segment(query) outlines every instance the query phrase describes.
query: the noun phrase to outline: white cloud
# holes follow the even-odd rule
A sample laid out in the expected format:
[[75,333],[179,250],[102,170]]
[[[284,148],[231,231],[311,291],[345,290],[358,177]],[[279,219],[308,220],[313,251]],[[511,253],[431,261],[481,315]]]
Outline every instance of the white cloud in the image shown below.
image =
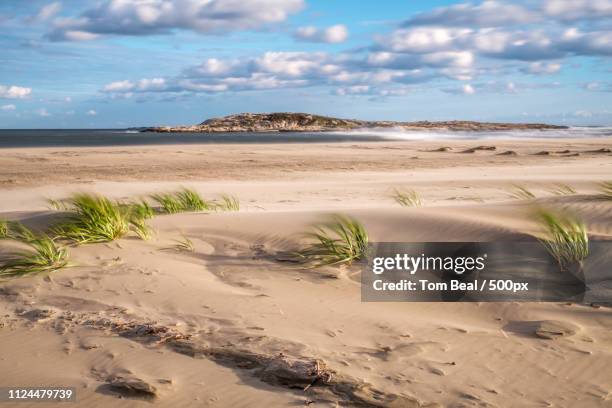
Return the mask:
[[96,116],[97,114],[98,113],[94,110],[90,110],[85,113],[89,116]]
[[128,80],[116,81],[108,84],[103,87],[103,92],[112,93],[126,93],[130,91],[152,92],[157,91],[163,91],[167,89],[166,79],[162,78],[143,78],[135,83]]
[[423,55],[422,60],[424,63],[436,66],[467,68],[472,66],[474,62],[474,57],[472,53],[468,51],[448,51],[444,52],[437,52]]
[[442,91],[451,94],[462,95],[460,94],[467,95],[472,95],[476,93],[476,91],[475,87],[470,84],[465,84],[460,87],[456,88],[457,87],[442,89]]
[[47,109],[46,108],[42,108],[37,111],[37,112],[39,116],[44,117],[48,117],[52,115],[47,111]]
[[[380,38],[372,51],[401,53],[407,56],[404,61],[417,58],[417,54],[466,51],[491,58],[538,62],[575,56],[612,56],[612,30],[602,24],[589,24],[593,18],[604,19],[612,17],[612,0],[547,0],[517,3],[490,0],[477,3],[464,3],[436,9],[416,16],[408,20],[389,35]],[[556,63],[532,67],[535,73],[544,74],[558,71]],[[570,20],[577,26],[567,27]],[[381,53],[379,57],[390,57]]]
[[12,104],[1,105],[0,109],[4,111],[12,111],[16,110],[16,106],[13,104]]
[[[68,30],[61,33],[61,40],[70,41],[90,41],[101,37],[97,34],[91,33],[86,31],[76,30]],[[54,39],[60,39],[60,37],[58,37]]]
[[496,27],[506,25],[530,23],[540,19],[536,12],[528,9],[519,4],[510,4],[507,2],[489,0],[476,5],[471,3],[464,3],[446,7],[441,7],[429,12],[422,13],[404,23],[403,26],[426,25],[465,26]]
[[309,75],[323,75],[338,72],[340,68],[329,61],[327,54],[321,53],[287,52],[266,52],[261,57],[255,58],[252,62],[257,71],[273,74],[277,74],[284,77],[297,77]]
[[[434,77],[430,69],[399,69],[373,66],[364,60],[356,60],[352,55],[334,55],[318,52],[266,52],[258,56],[236,59],[208,59],[199,65],[187,68],[179,76],[153,79],[125,80],[110,83],[103,87],[102,91],[111,94],[111,97],[123,97],[132,93],[156,92],[175,93],[212,93],[314,86],[325,86],[338,87],[340,93],[351,94],[365,94],[367,87],[372,95],[380,90],[375,88],[387,84],[408,84],[428,81]],[[428,61],[420,61],[428,67],[466,65],[471,56],[461,53],[442,53],[438,55],[423,55]]]
[[486,29],[484,30],[480,30],[473,35],[472,42],[473,47],[480,52],[493,54],[498,53],[503,53],[506,49],[513,39],[511,33],[492,29]]
[[[579,21],[571,24],[581,28],[573,28],[560,20],[544,19],[544,9],[535,2],[528,1],[515,4],[490,0],[452,6],[417,16],[389,34],[377,37],[374,44],[339,53],[271,51],[248,57],[208,58],[198,65],[186,68],[179,75],[148,79],[135,78],[109,83],[102,89],[114,98],[125,98],[138,93],[213,93],[301,87],[331,87],[331,92],[346,95],[380,95],[383,90],[390,91],[394,87],[436,80],[441,80],[445,92],[465,94],[500,93],[513,93],[526,89],[539,89],[536,85],[522,82],[519,77],[507,78],[509,74],[546,75],[558,73],[566,60],[575,56],[612,56],[612,30],[606,30],[600,25],[589,26]],[[330,28],[301,27],[294,35],[301,40],[328,42],[342,41],[343,34],[327,35]],[[140,10],[140,19],[155,21],[165,18],[152,10]],[[165,0],[148,0],[154,5]],[[447,85],[451,81],[461,81],[461,84]],[[496,76],[494,84],[486,81]],[[554,86],[543,83],[540,88]],[[507,61],[522,61],[518,64]]]
[[294,37],[300,40],[304,41],[328,43],[341,43],[347,40],[348,36],[348,29],[343,25],[339,24],[323,29],[319,29],[311,26],[298,28],[294,34]]
[[54,2],[46,5],[42,7],[34,18],[35,21],[41,22],[46,21],[52,18],[58,14],[61,10],[62,6],[60,2]]
[[426,26],[461,26],[486,28],[491,27],[498,27],[536,23],[553,20],[564,22],[586,19],[604,19],[612,16],[612,0],[545,0],[526,2],[515,2],[491,0],[486,0],[478,3],[468,2],[439,8],[419,14],[403,23],[403,27]]
[[238,61],[225,61],[215,58],[209,58],[200,65],[192,69],[192,73],[197,76],[213,76],[211,77],[227,74],[235,68],[239,63]]
[[584,32],[576,28],[568,28],[563,34],[558,44],[559,48],[565,51],[578,55],[604,55],[608,56],[612,55],[612,31],[596,31]]
[[0,85],[0,98],[17,99],[22,99],[28,97],[31,93],[31,88],[22,87],[16,86],[8,86]]
[[304,6],[303,0],[129,0],[106,0],[101,3],[82,12],[79,17],[73,18],[56,19],[54,28],[48,35],[52,40],[65,41],[78,41],[94,39],[101,35],[142,35],[167,34],[177,29],[182,29],[205,33],[222,33],[245,30],[258,29],[265,25],[282,22],[290,15],[300,11]]
[[371,89],[371,87],[367,85],[356,85],[354,86],[339,88],[335,91],[335,94],[343,96],[348,95],[359,95],[366,94],[370,93]]
[[543,10],[548,16],[557,18],[562,20],[571,21],[582,19],[588,19],[612,17],[612,0],[546,0],[543,6]]
[[557,63],[547,63],[539,61],[540,62],[535,62],[530,64],[528,70],[529,73],[541,75],[544,74],[555,74],[559,72],[561,68],[561,64]]
[[124,81],[116,81],[108,84],[104,86],[103,91],[108,92],[122,92],[132,90],[135,86],[133,83],[127,80],[122,80]]
[[166,89],[166,83],[165,79],[161,78],[153,78],[151,79],[142,79],[139,81],[137,86],[139,90],[144,91],[158,91]]
[[395,31],[388,37],[379,40],[383,48],[396,52],[409,53],[429,53],[437,51],[447,50],[453,47],[456,41],[465,36],[471,33],[471,29],[460,29],[437,27],[420,27],[411,29],[400,29]]
[[465,94],[470,95],[475,93],[476,92],[473,86],[469,84],[465,84],[462,88],[462,92]]

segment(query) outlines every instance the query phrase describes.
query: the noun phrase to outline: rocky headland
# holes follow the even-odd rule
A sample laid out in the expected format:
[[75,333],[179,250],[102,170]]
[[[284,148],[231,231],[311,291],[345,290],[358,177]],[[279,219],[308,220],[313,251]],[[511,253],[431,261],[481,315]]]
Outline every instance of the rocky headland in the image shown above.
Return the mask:
[[440,122],[420,121],[412,122],[390,121],[370,121],[351,119],[345,119],[302,113],[243,113],[217,118],[211,118],[197,125],[168,127],[153,127],[141,129],[145,132],[185,132],[208,133],[233,132],[317,132],[364,129],[381,128],[396,128],[406,130],[421,130],[425,129],[459,131],[486,131],[563,129],[568,127],[554,125],[534,123],[497,123],[466,121],[444,121]]

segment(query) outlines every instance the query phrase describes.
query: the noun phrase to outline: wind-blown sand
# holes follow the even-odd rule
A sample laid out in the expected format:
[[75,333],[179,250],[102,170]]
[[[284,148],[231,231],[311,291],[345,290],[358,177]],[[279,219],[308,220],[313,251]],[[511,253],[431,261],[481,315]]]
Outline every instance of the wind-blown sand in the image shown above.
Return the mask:
[[[93,191],[117,198],[130,198],[189,185],[210,198],[225,192],[241,198],[240,213],[199,213],[157,216],[150,223],[157,235],[148,242],[129,237],[116,242],[69,248],[74,266],[47,275],[24,277],[0,284],[0,384],[15,386],[76,386],[79,407],[206,406],[226,407],[336,405],[467,407],[471,406],[600,407],[612,406],[612,308],[559,303],[361,303],[358,269],[326,268],[315,271],[276,261],[275,253],[297,247],[301,233],[333,211],[354,215],[367,226],[372,241],[426,241],[497,240],[522,237],[538,229],[529,217],[529,204],[508,197],[512,183],[528,186],[544,202],[573,210],[585,220],[593,237],[612,239],[612,202],[596,199],[596,183],[612,177],[612,154],[604,150],[612,147],[610,139],[571,140],[402,142],[270,145],[214,145],[103,148],[4,149],[0,155],[0,218],[18,219],[33,227],[47,224],[56,214],[46,208],[45,198],[62,198],[76,191]],[[279,384],[279,370],[270,370],[281,352],[285,361],[324,362],[340,385],[331,390],[317,383],[306,392]],[[107,384],[116,376],[137,378],[157,388],[156,399],[123,398]],[[534,325],[548,319],[578,326],[576,335],[548,341],[534,336]],[[389,196],[395,187],[416,189],[425,200],[422,208],[400,208]],[[554,183],[566,183],[578,190],[578,196],[560,197],[547,192]],[[183,234],[194,242],[195,252],[179,252],[172,247]],[[496,149],[463,153],[480,145],[494,145]]]

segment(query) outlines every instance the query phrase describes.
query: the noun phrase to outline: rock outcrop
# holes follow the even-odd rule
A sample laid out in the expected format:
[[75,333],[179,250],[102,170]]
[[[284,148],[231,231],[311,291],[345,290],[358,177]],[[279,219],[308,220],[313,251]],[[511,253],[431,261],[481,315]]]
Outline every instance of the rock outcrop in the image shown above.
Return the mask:
[[243,113],[224,117],[209,119],[197,125],[172,127],[154,127],[141,129],[146,132],[195,132],[199,133],[242,132],[316,132],[380,128],[397,128],[407,130],[421,130],[426,129],[460,131],[488,131],[564,129],[564,126],[540,124],[490,123],[486,122],[458,121],[432,122],[427,121],[409,122],[383,121],[369,121],[350,119],[343,119],[304,113]]

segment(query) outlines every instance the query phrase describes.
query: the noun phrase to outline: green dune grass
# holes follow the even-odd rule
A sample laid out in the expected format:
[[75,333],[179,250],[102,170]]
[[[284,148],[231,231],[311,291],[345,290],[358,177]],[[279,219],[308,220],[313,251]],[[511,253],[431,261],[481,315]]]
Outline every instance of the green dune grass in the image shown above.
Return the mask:
[[176,192],[152,194],[151,197],[160,207],[162,213],[171,214],[183,212],[205,211],[214,209],[214,203],[207,201],[199,195],[200,194],[193,190],[186,188]]
[[600,183],[599,188],[601,193],[603,197],[609,200],[612,200],[612,181],[608,181]]
[[313,232],[306,234],[310,241],[305,248],[297,252],[298,258],[304,262],[312,264],[313,267],[317,267],[329,265],[348,264],[365,258],[367,253],[369,239],[366,229],[360,222],[353,218],[341,215],[335,215],[329,222],[315,226]]
[[562,196],[573,195],[577,193],[575,189],[568,185],[567,184],[559,183],[560,184],[556,184],[551,188],[549,190],[552,194]]
[[407,207],[413,207],[422,205],[422,201],[419,194],[413,190],[401,191],[403,190],[396,189],[394,192],[393,197],[396,202],[402,206]]
[[515,185],[513,186],[514,190],[510,193],[510,197],[520,200],[532,200],[536,198],[535,194],[533,193],[525,187],[519,185]]
[[0,278],[20,276],[34,273],[49,272],[54,271],[66,266],[68,263],[68,253],[66,248],[59,246],[52,238],[45,234],[36,234],[21,225],[18,229],[20,232],[16,233],[12,238],[17,239],[28,246],[28,250],[15,252],[8,255],[4,261],[0,264]]
[[151,217],[145,204],[120,204],[102,196],[91,194],[76,194],[68,200],[67,208],[70,213],[67,220],[60,223],[52,228],[52,232],[58,237],[69,240],[77,244],[104,242],[112,241],[123,237],[131,231],[135,232],[141,239],[149,238],[150,230],[146,224],[146,219]]
[[555,260],[561,269],[564,270],[571,266],[584,260],[589,255],[589,240],[586,226],[579,220],[567,214],[560,213],[541,208],[536,211],[536,218],[543,228],[545,234],[539,240]]

